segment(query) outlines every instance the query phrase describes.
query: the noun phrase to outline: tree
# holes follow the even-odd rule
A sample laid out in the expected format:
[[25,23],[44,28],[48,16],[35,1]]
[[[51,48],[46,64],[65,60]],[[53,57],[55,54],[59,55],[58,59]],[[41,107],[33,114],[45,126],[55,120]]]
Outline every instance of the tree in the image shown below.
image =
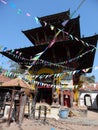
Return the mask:
[[95,83],[95,76],[93,75],[91,76],[81,75],[80,78],[79,82],[80,81],[83,83],[90,84],[91,83]]
[[1,65],[0,68],[0,75],[3,71],[3,69]]
[[9,60],[10,64],[10,71],[14,73],[19,73],[23,74],[25,71],[25,69],[22,69],[20,65],[17,63],[11,60]]

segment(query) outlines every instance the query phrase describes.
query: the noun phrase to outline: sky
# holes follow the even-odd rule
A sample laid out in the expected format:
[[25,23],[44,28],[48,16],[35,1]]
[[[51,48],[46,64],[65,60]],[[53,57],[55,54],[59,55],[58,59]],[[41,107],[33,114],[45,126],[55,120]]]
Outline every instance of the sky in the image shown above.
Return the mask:
[[[11,49],[22,48],[30,46],[32,46],[32,44],[22,32],[23,31],[30,29],[35,28],[40,26],[40,24],[36,22],[35,18],[49,15],[66,11],[70,9],[70,11],[71,15],[74,11],[76,11],[73,16],[72,18],[74,18],[78,16],[80,16],[80,26],[81,36],[87,37],[90,36],[94,35],[95,33],[98,34],[98,0],[0,0],[0,50],[3,50],[3,48]],[[94,61],[93,70],[91,74],[88,76],[95,75],[96,80],[98,83],[98,60],[97,62],[98,56],[98,49],[96,49],[96,52]],[[6,69],[10,68],[9,67],[9,59],[4,56],[0,55],[0,66],[2,66]]]

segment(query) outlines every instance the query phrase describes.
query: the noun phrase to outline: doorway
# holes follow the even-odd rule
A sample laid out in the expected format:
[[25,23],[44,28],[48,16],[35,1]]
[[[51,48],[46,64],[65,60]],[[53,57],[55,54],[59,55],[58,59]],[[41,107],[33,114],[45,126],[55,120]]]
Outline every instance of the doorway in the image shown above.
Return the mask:
[[50,106],[52,103],[52,88],[38,88],[37,101],[38,102],[40,102],[44,99],[46,103],[48,103]]
[[86,94],[84,97],[84,103],[89,109],[92,105],[92,103],[91,96],[88,94]]

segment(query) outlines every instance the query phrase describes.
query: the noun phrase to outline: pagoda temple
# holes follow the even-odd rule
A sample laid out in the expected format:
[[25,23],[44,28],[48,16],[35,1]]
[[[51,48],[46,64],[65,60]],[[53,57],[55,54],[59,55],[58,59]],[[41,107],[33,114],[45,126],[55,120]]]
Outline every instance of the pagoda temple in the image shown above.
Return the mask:
[[[61,81],[62,77],[66,80],[66,76],[67,78],[68,80],[68,76],[71,71],[71,78],[73,78],[69,80],[73,80],[73,85],[77,85],[78,84],[79,76],[83,73],[84,73],[83,69],[87,73],[91,73],[93,65],[96,49],[98,37],[98,35],[96,35],[88,37],[81,37],[80,28],[80,16],[79,16],[75,18],[70,18],[70,10],[67,11],[51,15],[41,17],[37,17],[37,18],[41,25],[42,26],[28,30],[21,31],[32,43],[32,46],[28,47],[20,48],[17,49],[4,51],[0,52],[3,55],[14,61],[19,64],[22,68],[27,69],[28,66],[32,66],[30,68],[30,73],[34,75],[49,75],[47,74],[53,75],[53,76],[50,76],[46,81],[46,78],[38,78],[36,79],[40,82],[38,86],[39,90],[39,95],[37,101],[39,102],[41,98],[45,98],[50,105],[52,102],[52,87],[44,87],[46,86],[42,87],[44,85],[40,83],[42,82],[44,83],[48,83],[52,86],[52,84],[57,85],[58,81],[57,80],[59,79],[54,80],[54,76],[56,74],[59,74],[59,78]],[[71,92],[67,92],[69,91],[67,90],[64,91],[65,99],[67,94],[67,105],[71,107],[70,102]],[[33,60],[36,55],[36,54],[40,54],[41,52],[41,54],[35,63]],[[67,75],[63,77],[62,72],[66,75],[65,73],[66,71]],[[58,85],[62,85],[60,81]],[[66,106],[66,101],[64,101],[64,102]],[[62,82],[66,85],[67,83]],[[73,76],[73,72],[75,72],[74,74]],[[51,97],[50,99],[47,97]]]

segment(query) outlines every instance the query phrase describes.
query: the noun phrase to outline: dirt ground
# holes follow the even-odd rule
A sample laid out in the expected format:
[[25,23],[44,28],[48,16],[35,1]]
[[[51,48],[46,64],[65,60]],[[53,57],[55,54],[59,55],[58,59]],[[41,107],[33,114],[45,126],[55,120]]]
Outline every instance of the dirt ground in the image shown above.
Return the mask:
[[9,127],[7,123],[7,122],[0,123],[0,130],[98,130],[98,112],[90,111],[88,111],[87,116],[88,117],[68,117],[68,119],[61,119],[57,120],[55,119],[46,119],[46,123],[44,125],[43,120],[44,119],[38,120],[32,120],[25,118],[24,119],[22,125],[17,124],[16,122],[12,122],[10,125]]

